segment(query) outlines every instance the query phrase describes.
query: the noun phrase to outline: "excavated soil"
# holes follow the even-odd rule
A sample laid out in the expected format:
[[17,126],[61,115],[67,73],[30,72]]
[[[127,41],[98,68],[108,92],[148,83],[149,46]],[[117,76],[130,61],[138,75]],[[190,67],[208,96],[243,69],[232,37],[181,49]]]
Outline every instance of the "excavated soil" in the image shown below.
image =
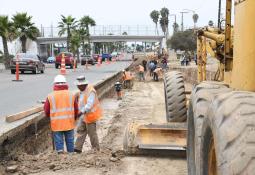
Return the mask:
[[46,150],[36,155],[20,154],[15,157],[14,160],[7,162],[2,162],[2,166],[0,166],[0,172],[7,167],[12,168],[12,172],[19,174],[65,175],[70,174],[74,174],[123,175],[145,175],[149,174],[162,175],[187,175],[186,158],[166,157],[135,156],[129,157],[124,155],[122,148],[123,139],[125,128],[128,124],[134,120],[137,121],[159,123],[165,123],[165,111],[163,85],[163,81],[157,82],[148,81],[146,82],[135,82],[132,90],[125,90],[124,93],[123,100],[118,101],[114,98],[107,98],[102,101],[102,105],[104,110],[104,118],[98,122],[98,132],[101,148],[101,152],[92,152],[90,149],[90,144],[89,139],[87,139],[84,147],[84,152],[81,154],[68,154],[58,155],[51,150],[51,146]]

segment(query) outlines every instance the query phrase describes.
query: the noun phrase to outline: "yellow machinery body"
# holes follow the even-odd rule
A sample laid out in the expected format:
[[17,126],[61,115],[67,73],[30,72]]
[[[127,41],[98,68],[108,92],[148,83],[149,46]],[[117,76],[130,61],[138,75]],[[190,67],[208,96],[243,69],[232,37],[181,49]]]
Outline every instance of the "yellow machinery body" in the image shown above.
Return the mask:
[[[238,90],[251,91],[255,91],[255,24],[255,20],[252,18],[255,17],[255,0],[235,0],[235,17],[234,32],[231,28],[231,14],[232,0],[227,0],[226,5],[226,26],[224,32],[217,29],[212,30],[207,28],[203,29],[198,32],[198,45],[197,49],[198,61],[198,82],[206,80],[206,65],[207,53],[214,57],[214,56],[220,61],[218,71],[218,76],[214,79],[218,81],[223,81],[228,84],[229,84],[231,88]],[[211,43],[216,43],[216,47],[214,44]],[[225,48],[221,49],[218,48]]]
[[235,19],[234,48],[234,52],[233,67],[231,75],[231,79],[230,86],[235,89],[249,91],[255,91],[255,18],[254,20],[255,14],[255,0],[237,0],[235,3]]

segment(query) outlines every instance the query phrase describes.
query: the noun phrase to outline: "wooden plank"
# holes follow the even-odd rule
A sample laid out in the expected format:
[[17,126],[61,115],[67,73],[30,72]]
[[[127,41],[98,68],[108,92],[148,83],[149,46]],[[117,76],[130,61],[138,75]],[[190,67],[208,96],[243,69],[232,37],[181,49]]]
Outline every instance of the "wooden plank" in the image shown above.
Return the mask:
[[29,109],[25,111],[19,112],[19,113],[7,116],[6,117],[6,122],[10,123],[16,121],[27,117],[33,114],[43,111],[43,105]]

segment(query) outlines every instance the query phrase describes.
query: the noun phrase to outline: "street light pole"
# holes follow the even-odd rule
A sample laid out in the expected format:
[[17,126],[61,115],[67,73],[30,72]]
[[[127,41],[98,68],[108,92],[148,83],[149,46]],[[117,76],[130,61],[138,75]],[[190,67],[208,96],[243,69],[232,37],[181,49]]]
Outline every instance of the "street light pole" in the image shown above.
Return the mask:
[[183,15],[185,13],[189,13],[187,12],[180,12],[182,17],[181,18],[181,30],[183,33],[184,29],[184,25],[183,20],[184,22]]
[[[188,9],[183,9],[183,11],[188,11],[193,13],[193,14],[192,18],[194,16],[195,12],[194,10]],[[195,29],[196,28],[195,21],[193,19],[193,24],[194,24],[193,28]]]

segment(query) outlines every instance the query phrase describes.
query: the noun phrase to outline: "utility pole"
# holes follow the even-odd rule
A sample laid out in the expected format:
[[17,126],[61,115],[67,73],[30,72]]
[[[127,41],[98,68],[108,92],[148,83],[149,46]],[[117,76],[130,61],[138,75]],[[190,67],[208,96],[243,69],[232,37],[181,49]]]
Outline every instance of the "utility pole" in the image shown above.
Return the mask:
[[185,13],[189,13],[187,12],[180,12],[182,17],[181,18],[181,30],[183,33],[184,29],[184,25],[183,20],[184,22],[183,15]]
[[222,27],[221,26],[221,0],[219,0],[219,4],[218,13],[218,28]]

